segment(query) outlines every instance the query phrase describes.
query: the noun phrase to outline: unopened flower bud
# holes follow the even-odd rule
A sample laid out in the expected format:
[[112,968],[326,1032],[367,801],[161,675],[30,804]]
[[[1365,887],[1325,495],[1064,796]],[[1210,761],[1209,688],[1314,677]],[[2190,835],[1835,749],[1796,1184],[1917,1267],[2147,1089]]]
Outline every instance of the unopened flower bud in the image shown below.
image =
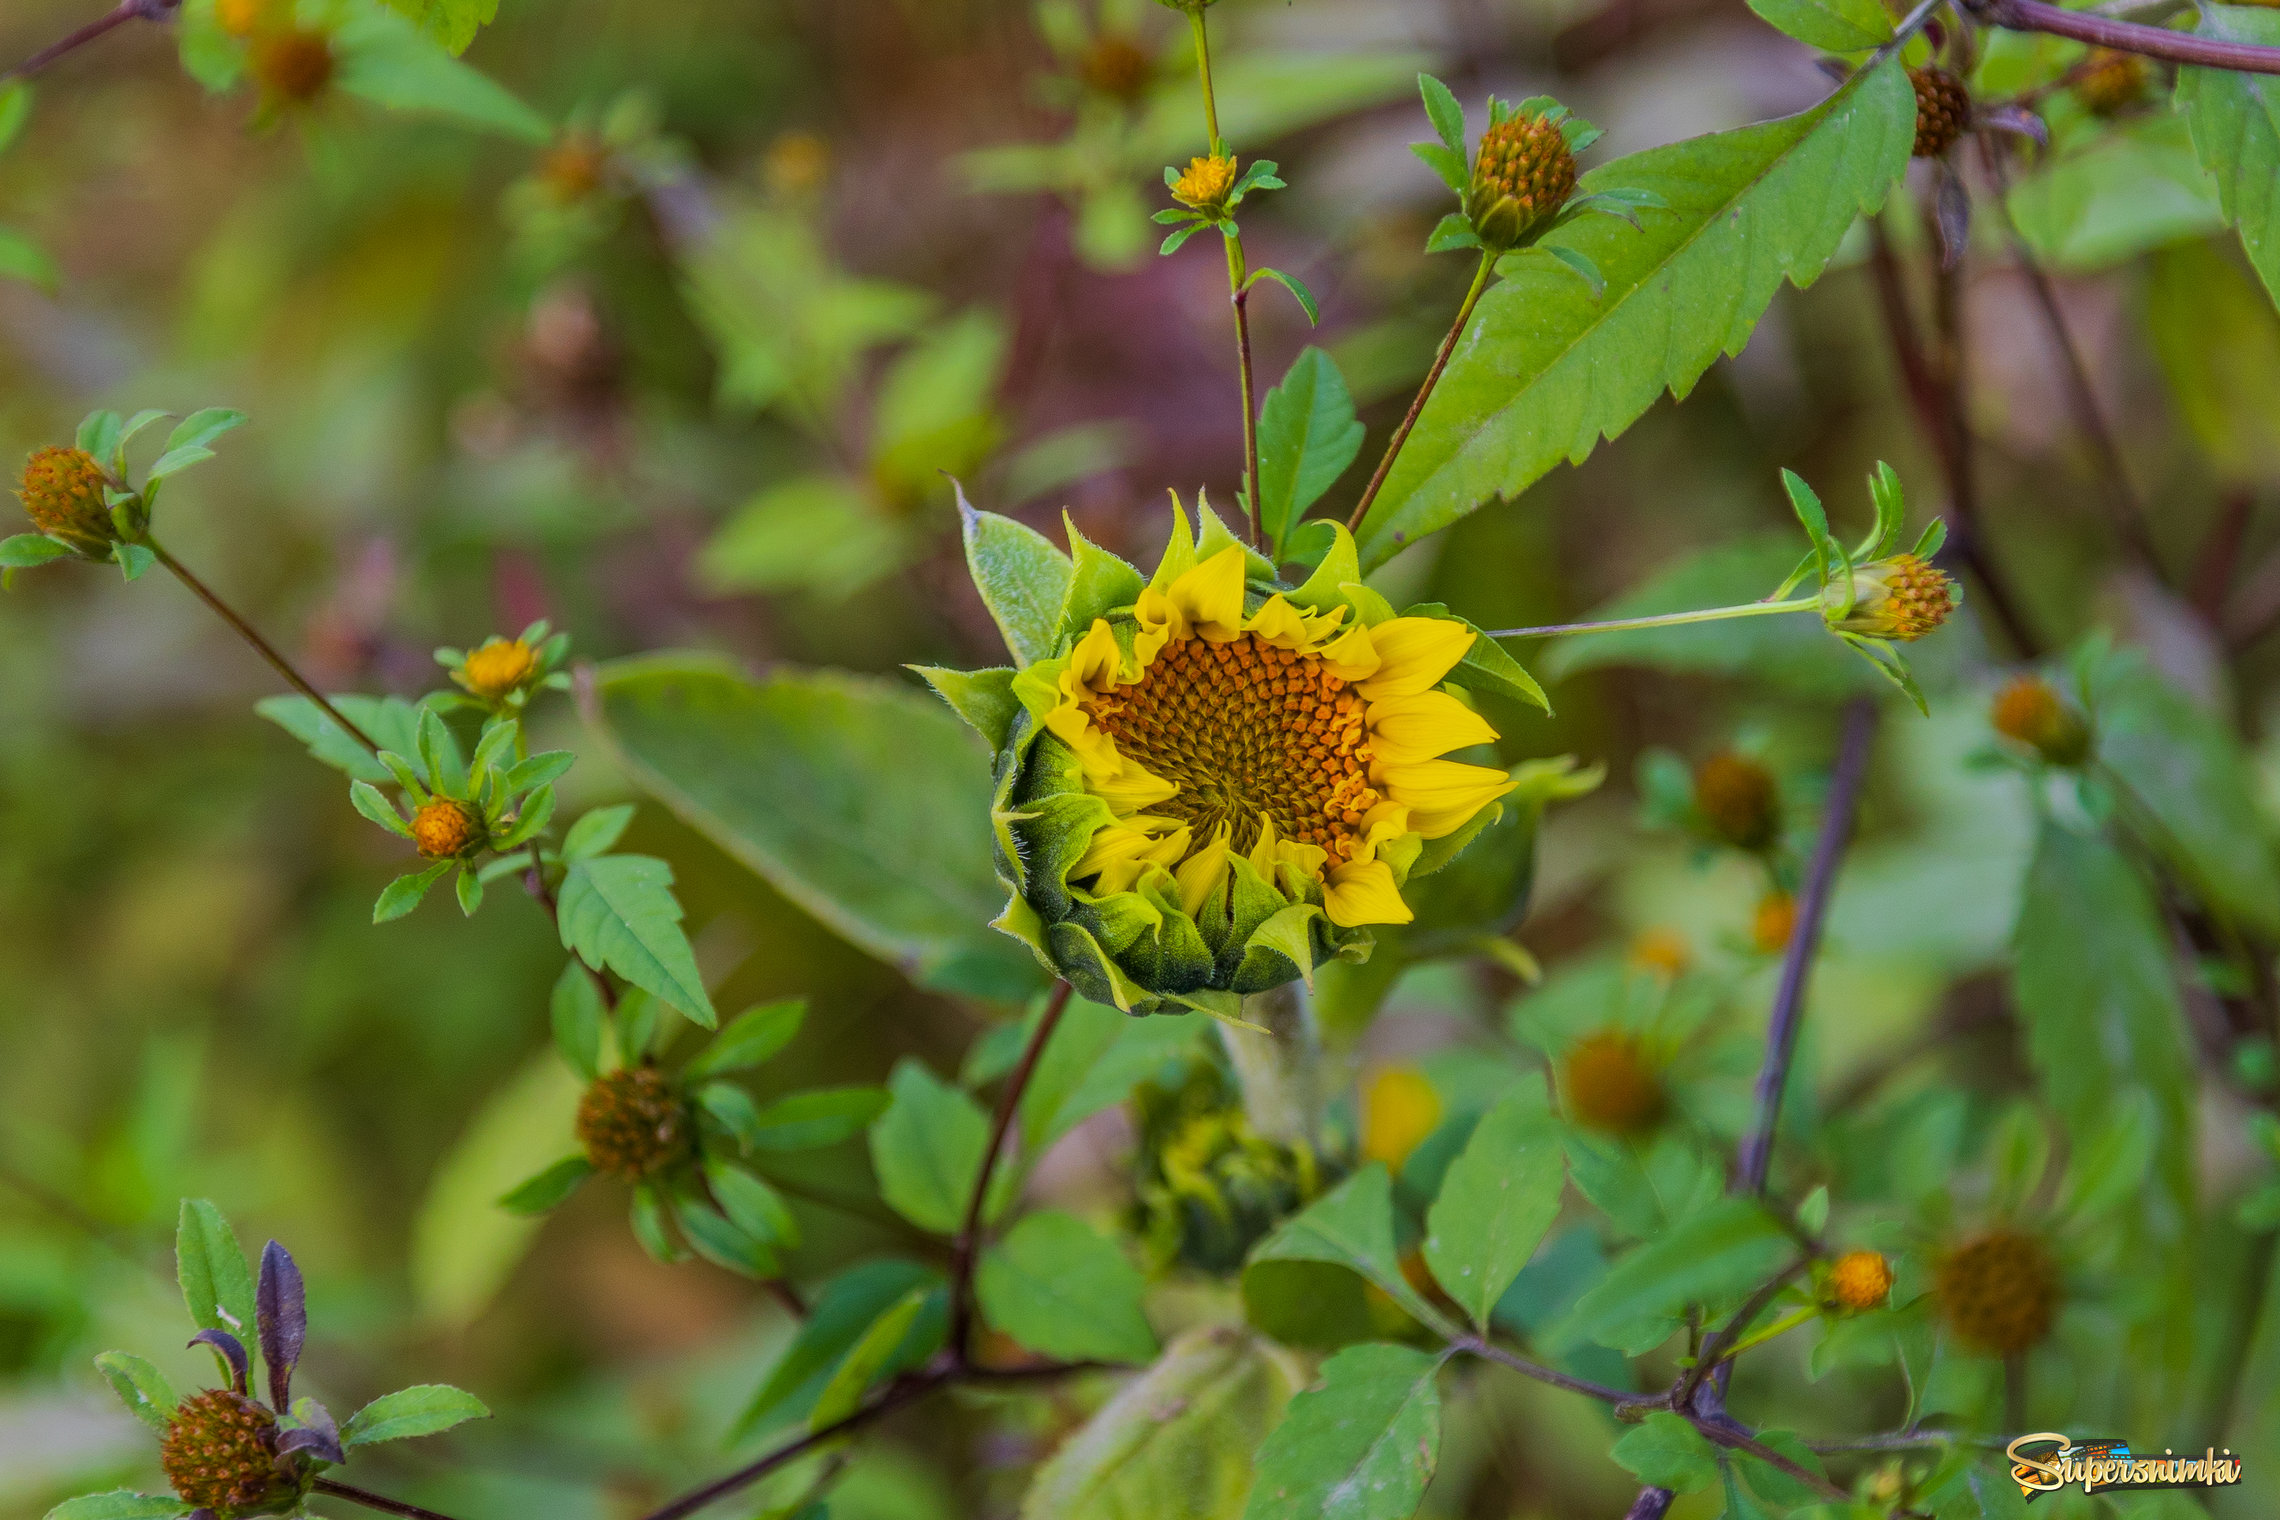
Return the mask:
[[1087,48],[1078,63],[1078,76],[1089,89],[1129,105],[1136,103],[1145,95],[1154,72],[1154,60],[1148,51],[1130,37],[1108,32],[1096,38]]
[[1894,1279],[1890,1264],[1880,1252],[1862,1249],[1845,1253],[1833,1263],[1826,1283],[1830,1299],[1844,1309],[1858,1312],[1881,1308],[1888,1302]]
[[503,701],[528,681],[538,666],[537,651],[521,640],[494,637],[466,655],[455,675],[461,685],[475,696],[494,703]]
[[1781,808],[1778,786],[1772,773],[1758,761],[1727,750],[1710,756],[1695,771],[1693,798],[1696,810],[1713,835],[1721,842],[1746,851],[1763,852],[1780,838]]
[[32,453],[24,470],[19,495],[28,516],[42,534],[66,544],[83,557],[99,560],[108,558],[117,534],[104,494],[108,478],[99,463],[88,453],[77,448],[47,447]]
[[264,37],[253,45],[250,62],[252,72],[268,96],[295,104],[305,104],[320,95],[333,79],[337,63],[330,40],[324,32],[295,28]]
[[452,798],[437,796],[418,809],[411,823],[413,839],[420,854],[433,861],[463,858],[478,851],[484,842],[485,832],[480,818],[466,805]]
[[253,1400],[226,1389],[210,1389],[180,1401],[166,1425],[160,1447],[161,1467],[181,1501],[226,1517],[284,1508],[301,1490],[292,1472],[280,1466],[277,1453],[277,1422],[273,1413]]
[[1907,74],[1915,92],[1917,106],[1915,135],[1911,153],[1916,158],[1937,158],[1943,156],[1962,135],[1969,125],[1972,106],[1967,87],[1955,74],[1935,66],[1908,69]]
[[1519,115],[1491,125],[1483,136],[1475,161],[1465,211],[1474,231],[1486,247],[1496,252],[1515,246],[1533,229],[1555,216],[1575,189],[1577,173],[1574,157],[1557,121],[1539,115]]
[[2052,1329],[2061,1292],[2059,1273],[2046,1248],[2039,1239],[2014,1229],[1997,1228],[1951,1251],[1937,1266],[1936,1289],[1941,1314],[1957,1337],[1979,1351],[2004,1356],[2021,1354],[2040,1343]]
[[1623,1030],[1607,1029],[1584,1036],[1566,1053],[1559,1070],[1560,1097],[1567,1116],[1581,1125],[1617,1134],[1638,1135],[1654,1127],[1667,1108],[1660,1072],[1637,1037]]
[[1945,573],[1912,553],[1904,553],[1854,569],[1849,583],[1833,581],[1822,591],[1823,615],[1831,629],[1880,639],[1906,642],[1921,638],[1944,623],[1955,605],[1954,585]]
[[2088,758],[2092,736],[2087,722],[2045,680],[2033,675],[2021,675],[2004,686],[1993,699],[1990,716],[1993,727],[2006,738],[2036,751],[2046,762],[2067,767],[2078,766]]
[[1186,171],[1180,175],[1171,188],[1172,197],[1182,204],[1199,211],[1217,211],[1223,209],[1237,179],[1237,160],[1231,154],[1216,154],[1192,158]]
[[2150,65],[2142,55],[2117,49],[2095,48],[2075,76],[2073,86],[2076,96],[2088,110],[2099,117],[2110,117],[2124,113],[2144,101],[2152,79]]
[[663,1074],[650,1067],[636,1067],[602,1075],[581,1098],[576,1117],[576,1132],[587,1159],[597,1170],[630,1181],[641,1181],[681,1159],[690,1151],[693,1133],[686,1105]]
[[1795,931],[1798,914],[1796,899],[1790,893],[1776,890],[1768,893],[1759,900],[1753,911],[1751,929],[1751,942],[1759,952],[1770,955],[1778,954],[1786,949]]

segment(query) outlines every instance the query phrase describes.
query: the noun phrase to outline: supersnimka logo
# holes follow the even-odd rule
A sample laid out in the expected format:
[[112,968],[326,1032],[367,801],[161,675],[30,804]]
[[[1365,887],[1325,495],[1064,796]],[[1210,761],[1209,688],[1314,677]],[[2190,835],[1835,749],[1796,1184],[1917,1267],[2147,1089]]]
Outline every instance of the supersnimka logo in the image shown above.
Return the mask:
[[2045,1432],[2019,1436],[2006,1447],[2012,1476],[2027,1501],[2078,1484],[2085,1494],[2130,1489],[2217,1487],[2239,1482],[2243,1460],[2226,1449],[2207,1448],[2200,1454],[2181,1454],[2166,1450],[2158,1455],[2135,1453],[2126,1441],[2115,1438],[2085,1438],[2077,1441],[2061,1433]]

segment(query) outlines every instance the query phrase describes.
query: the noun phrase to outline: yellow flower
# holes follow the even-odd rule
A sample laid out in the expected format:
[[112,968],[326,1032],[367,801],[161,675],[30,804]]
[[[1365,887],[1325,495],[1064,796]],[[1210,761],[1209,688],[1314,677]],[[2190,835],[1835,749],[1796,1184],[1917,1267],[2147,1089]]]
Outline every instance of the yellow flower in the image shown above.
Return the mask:
[[1856,569],[1848,581],[1834,580],[1823,590],[1823,614],[1828,626],[1837,631],[1902,642],[1920,639],[1944,623],[1955,605],[1954,587],[1945,573],[1914,554],[1905,552]]
[[1844,1309],[1859,1312],[1883,1307],[1888,1301],[1895,1277],[1888,1261],[1880,1252],[1862,1249],[1845,1253],[1832,1264],[1827,1280],[1829,1297]]
[[17,493],[35,527],[43,534],[65,544],[87,559],[106,558],[117,535],[104,494],[110,478],[91,454],[77,448],[47,447],[34,452],[27,461]]
[[488,701],[500,701],[512,693],[530,677],[538,665],[537,652],[520,639],[511,640],[495,637],[467,654],[459,670],[454,673],[460,684],[473,694]]
[[1186,171],[1180,175],[1171,187],[1173,198],[1195,210],[1216,210],[1224,205],[1236,182],[1238,164],[1234,156],[1225,153],[1192,158]]

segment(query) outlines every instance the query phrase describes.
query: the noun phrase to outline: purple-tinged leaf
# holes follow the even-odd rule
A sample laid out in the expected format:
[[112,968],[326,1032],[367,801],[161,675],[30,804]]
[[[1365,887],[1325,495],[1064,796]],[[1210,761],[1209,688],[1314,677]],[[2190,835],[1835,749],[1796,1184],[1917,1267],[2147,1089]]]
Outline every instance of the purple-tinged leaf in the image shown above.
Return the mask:
[[299,1426],[284,1433],[278,1447],[281,1454],[305,1452],[326,1462],[338,1465],[347,1461],[336,1423],[325,1406],[305,1397],[294,1406],[292,1413]]
[[249,1394],[249,1359],[245,1348],[239,1340],[224,1330],[204,1329],[193,1336],[187,1344],[193,1346],[203,1343],[212,1348],[223,1363],[225,1372],[230,1376],[232,1389],[243,1397]]
[[306,1336],[306,1309],[303,1277],[288,1251],[273,1240],[266,1245],[261,1260],[257,1290],[257,1317],[261,1350],[267,1369],[272,1407],[281,1411],[290,1407],[290,1379],[301,1356]]

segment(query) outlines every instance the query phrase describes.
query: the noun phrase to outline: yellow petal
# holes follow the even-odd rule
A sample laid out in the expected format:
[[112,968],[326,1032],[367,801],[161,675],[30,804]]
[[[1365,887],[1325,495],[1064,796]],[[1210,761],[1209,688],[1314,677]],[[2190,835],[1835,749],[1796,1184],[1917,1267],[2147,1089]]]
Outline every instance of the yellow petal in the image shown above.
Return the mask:
[[1168,600],[1187,618],[1197,634],[1214,642],[1229,642],[1240,636],[1243,619],[1245,557],[1240,546],[1229,546],[1175,580],[1168,590]]
[[1374,647],[1382,663],[1360,686],[1365,697],[1372,699],[1420,694],[1439,683],[1462,658],[1477,637],[1468,626],[1445,618],[1397,617],[1370,629]]
[[1411,922],[1413,914],[1402,900],[1389,865],[1372,860],[1332,868],[1325,883],[1325,911],[1331,922],[1343,928],[1374,924],[1399,924]]
[[1230,873],[1230,852],[1223,830],[1200,850],[1177,867],[1174,873],[1183,911],[1194,918],[1210,898],[1223,887]]
[[1412,831],[1411,810],[1405,803],[1387,799],[1371,808],[1362,818],[1361,833],[1353,858],[1359,860],[1371,859],[1379,845]]
[[1310,640],[1309,619],[1279,593],[1270,597],[1247,621],[1248,630],[1275,647],[1302,649]]
[[1187,826],[1179,826],[1160,836],[1151,831],[1163,826],[1164,820],[1142,819],[1131,825],[1113,825],[1098,830],[1089,843],[1087,851],[1071,874],[1074,878],[1098,877],[1094,890],[1098,896],[1129,890],[1141,874],[1151,866],[1170,867],[1185,851],[1191,835]]
[[1123,656],[1110,625],[1105,619],[1096,619],[1088,632],[1072,651],[1062,680],[1063,690],[1073,696],[1079,691],[1105,693],[1113,689],[1122,671]]
[[1372,752],[1382,761],[1395,763],[1432,758],[1453,750],[1495,741],[1496,732],[1481,716],[1444,691],[1425,691],[1412,696],[1388,697],[1371,701],[1368,707]]
[[1410,829],[1428,839],[1442,837],[1457,830],[1485,805],[1513,789],[1513,780],[1501,770],[1444,760],[1428,760],[1373,768],[1373,778],[1388,798],[1410,807]]
[[1135,655],[1144,667],[1165,641],[1187,638],[1191,631],[1185,612],[1167,593],[1151,586],[1143,589],[1135,604],[1134,615],[1139,631],[1135,641]]
[[1103,798],[1115,813],[1124,816],[1142,812],[1176,794],[1177,786],[1154,775],[1141,765],[1121,759],[1115,772],[1096,776],[1088,765],[1085,777],[1086,790]]
[[1261,831],[1247,857],[1250,863],[1264,881],[1273,882],[1273,866],[1278,857],[1277,851],[1278,841],[1276,825],[1270,814],[1262,818]]
[[1360,682],[1376,674],[1384,663],[1375,646],[1373,630],[1366,626],[1357,624],[1318,652],[1330,674],[1346,682]]

